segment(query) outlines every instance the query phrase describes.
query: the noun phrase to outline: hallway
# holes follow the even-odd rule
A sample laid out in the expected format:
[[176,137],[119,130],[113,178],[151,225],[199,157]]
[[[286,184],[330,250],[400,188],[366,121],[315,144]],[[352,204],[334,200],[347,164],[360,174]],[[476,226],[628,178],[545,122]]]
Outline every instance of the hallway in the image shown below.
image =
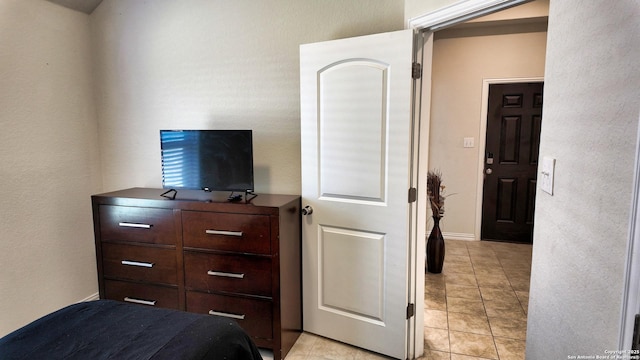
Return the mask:
[[526,326],[531,262],[531,245],[495,242],[448,241],[446,243],[446,255],[442,274],[425,274],[425,355],[422,359],[443,359],[458,360],[491,359],[507,360],[525,359]]

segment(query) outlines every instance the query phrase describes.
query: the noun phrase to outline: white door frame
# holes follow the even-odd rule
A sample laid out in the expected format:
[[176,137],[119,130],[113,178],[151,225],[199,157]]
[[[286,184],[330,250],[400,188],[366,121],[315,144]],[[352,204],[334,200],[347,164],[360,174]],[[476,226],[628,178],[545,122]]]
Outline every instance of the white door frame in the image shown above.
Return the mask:
[[483,79],[482,90],[482,99],[479,140],[478,165],[477,173],[478,177],[476,199],[476,215],[474,235],[476,239],[481,239],[481,233],[483,201],[484,173],[486,142],[487,121],[488,111],[489,86],[493,84],[525,83],[528,82],[544,82],[544,77],[524,77],[522,78],[509,78]]
[[631,208],[630,213],[628,239],[625,266],[625,280],[621,310],[621,315],[618,350],[631,349],[635,317],[636,314],[640,313],[640,260],[640,222],[640,127],[639,125],[636,144],[636,153]]
[[[635,170],[633,184],[633,196],[630,214],[624,291],[621,312],[619,338],[619,349],[630,349],[633,331],[635,313],[640,313],[640,260],[640,125],[639,127],[636,154]],[[485,15],[527,2],[529,0],[464,0],[408,20],[407,27],[426,33],[425,35],[423,68],[431,69],[433,45],[433,32],[454,25]],[[420,151],[420,167],[418,175],[418,184],[426,184],[426,175],[428,167],[428,145],[428,141],[422,139],[428,139],[430,100],[426,94],[430,94],[430,89],[423,89],[423,95],[421,105],[422,112],[420,122],[421,136],[428,136],[421,138]],[[424,273],[419,276],[411,276],[416,282],[409,285],[415,295],[416,313],[416,322],[423,321],[424,301],[424,292],[414,290],[424,286]],[[422,354],[424,350],[423,346],[424,328],[413,323],[415,330],[409,334],[415,334],[414,341],[415,353],[409,355]],[[421,251],[416,251],[416,258],[415,267],[409,271],[415,273],[420,273],[425,263],[425,254]],[[424,239],[411,239],[412,243],[417,243],[415,249],[424,249]],[[426,222],[426,213],[422,212],[418,214],[418,224]],[[425,88],[430,86],[429,82],[423,82]]]
[[416,30],[433,32],[448,27],[465,22],[469,20],[499,11],[531,1],[532,0],[465,0],[455,2],[451,5],[443,7],[432,12],[409,19],[408,24],[408,28],[412,28]]
[[[411,204],[411,227],[412,235],[409,241],[410,254],[409,263],[409,301],[414,304],[414,316],[408,320],[408,349],[407,353],[409,359],[417,358],[424,353],[424,286],[425,277],[424,270],[425,266],[426,226],[426,219],[428,215],[427,196],[426,191],[421,191],[421,184],[426,184],[426,175],[428,167],[429,131],[429,121],[431,90],[431,64],[433,44],[433,34],[416,33],[414,37],[414,61],[423,63],[422,72],[422,77],[415,83],[413,104],[414,110],[412,122],[413,135],[412,139],[413,152],[411,187],[418,189],[417,194],[417,201]],[[427,114],[426,119],[421,116]]]
[[[421,356],[424,352],[424,284],[424,267],[426,262],[425,253],[425,242],[427,211],[426,192],[421,184],[426,184],[428,168],[430,115],[431,101],[431,81],[430,76],[433,58],[433,33],[438,30],[498,11],[524,3],[530,0],[463,0],[409,20],[406,27],[422,33],[423,42],[415,44],[423,49],[416,49],[421,53],[423,60],[423,76],[421,98],[415,100],[414,105],[419,113],[419,123],[416,127],[419,132],[419,142],[413,145],[419,155],[416,172],[417,176],[418,204],[416,223],[411,227],[417,232],[409,240],[409,247],[415,250],[410,263],[409,274],[409,298],[415,305],[415,315],[408,324],[408,358],[412,359]],[[427,71],[430,78],[426,78]]]

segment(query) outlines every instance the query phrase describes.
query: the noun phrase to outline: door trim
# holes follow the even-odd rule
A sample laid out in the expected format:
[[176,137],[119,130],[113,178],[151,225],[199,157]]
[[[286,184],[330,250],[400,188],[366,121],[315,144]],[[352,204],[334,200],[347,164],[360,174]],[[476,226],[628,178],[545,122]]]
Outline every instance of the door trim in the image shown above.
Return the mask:
[[482,96],[479,140],[478,149],[478,160],[476,196],[476,215],[474,231],[475,239],[481,240],[481,230],[483,211],[482,212],[483,204],[484,172],[484,157],[486,149],[486,140],[489,90],[489,86],[493,84],[525,83],[530,82],[544,82],[544,77],[521,77],[517,78],[506,78],[484,79],[482,86]]
[[635,151],[636,155],[635,161],[631,209],[630,210],[629,227],[627,249],[625,264],[624,287],[621,309],[621,315],[619,335],[619,344],[618,349],[631,349],[634,326],[635,314],[640,313],[640,125],[638,131]]
[[[420,107],[419,127],[420,131],[418,145],[419,149],[418,168],[418,190],[417,231],[417,236],[409,240],[409,246],[415,249],[415,260],[408,271],[416,276],[410,278],[414,281],[408,285],[410,290],[409,302],[413,301],[415,305],[415,321],[409,323],[409,330],[408,335],[411,339],[407,345],[409,347],[408,358],[412,359],[421,356],[424,352],[424,327],[420,325],[424,324],[424,291],[417,291],[417,289],[424,289],[424,269],[426,262],[426,255],[424,251],[426,240],[422,234],[426,234],[426,224],[427,214],[426,207],[419,204],[426,204],[426,191],[420,191],[420,184],[426,184],[426,180],[428,171],[430,114],[431,104],[430,96],[431,92],[431,81],[422,81],[421,97],[419,103],[413,104]],[[433,58],[433,34],[436,30],[451,26],[491,13],[522,4],[529,0],[462,0],[450,6],[445,6],[428,13],[409,19],[406,27],[423,33],[424,41],[422,45],[423,67],[423,74],[427,72],[431,73]]]
[[531,0],[466,0],[459,1],[451,5],[443,7],[432,12],[412,18],[408,20],[408,28],[426,31],[436,31],[451,26],[465,22],[469,20],[525,3]]
[[[408,244],[408,303],[414,304],[414,316],[407,320],[407,359],[413,359],[419,357],[424,352],[424,314],[423,310],[424,304],[424,274],[425,254],[421,249],[425,249],[426,225],[426,206],[419,206],[427,203],[426,193],[418,192],[416,201],[410,204],[410,223],[409,228],[410,236]],[[431,83],[431,68],[422,66],[422,76],[412,81],[413,91],[412,105],[411,164],[411,172],[410,187],[419,189],[422,182],[421,170],[426,167],[425,163],[429,156],[423,156],[424,146],[421,135],[424,131],[422,119],[422,110],[423,96],[430,98],[430,88],[425,89],[424,83]],[[415,63],[424,64],[425,57],[430,59],[432,55],[428,50],[432,48],[433,36],[427,34],[414,31],[413,59]],[[424,90],[428,90],[425,95]]]

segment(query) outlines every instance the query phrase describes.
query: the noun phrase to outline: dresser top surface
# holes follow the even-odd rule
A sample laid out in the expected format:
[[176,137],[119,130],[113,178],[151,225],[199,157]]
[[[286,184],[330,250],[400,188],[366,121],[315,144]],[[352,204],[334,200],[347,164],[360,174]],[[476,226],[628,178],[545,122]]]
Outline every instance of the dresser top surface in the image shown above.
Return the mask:
[[93,195],[92,198],[94,204],[104,204],[130,206],[144,206],[168,208],[177,208],[189,210],[232,211],[236,210],[242,212],[248,211],[259,208],[279,208],[287,205],[293,202],[299,201],[300,196],[296,195],[264,194],[257,194],[256,198],[250,199],[254,195],[249,195],[249,201],[245,201],[244,194],[242,200],[232,202],[227,199],[231,192],[208,192],[197,190],[178,190],[174,200],[166,198],[160,195],[167,189],[147,188],[131,188],[116,191]]

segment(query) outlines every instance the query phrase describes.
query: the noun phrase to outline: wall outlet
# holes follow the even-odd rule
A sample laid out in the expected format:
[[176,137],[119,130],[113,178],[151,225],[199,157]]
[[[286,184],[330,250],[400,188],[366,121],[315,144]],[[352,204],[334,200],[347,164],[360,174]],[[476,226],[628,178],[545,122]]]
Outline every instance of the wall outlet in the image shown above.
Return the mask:
[[555,165],[556,159],[549,157],[543,157],[542,161],[541,172],[539,176],[538,182],[540,183],[540,188],[544,191],[551,195],[553,195],[554,174],[555,170]]

